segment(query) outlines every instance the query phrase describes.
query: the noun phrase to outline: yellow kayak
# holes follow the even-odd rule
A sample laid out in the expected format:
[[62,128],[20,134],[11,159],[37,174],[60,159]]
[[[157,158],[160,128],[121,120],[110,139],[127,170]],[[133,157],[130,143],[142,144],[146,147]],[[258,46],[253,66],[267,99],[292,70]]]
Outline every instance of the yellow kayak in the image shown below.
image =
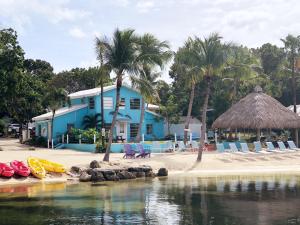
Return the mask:
[[46,172],[44,168],[37,159],[33,157],[29,157],[27,160],[28,165],[30,168],[32,174],[36,177],[40,179],[42,179],[46,176]]
[[51,172],[61,173],[65,173],[66,171],[65,167],[61,164],[53,162],[43,159],[41,159],[37,158],[37,159],[41,165],[45,168],[46,171]]

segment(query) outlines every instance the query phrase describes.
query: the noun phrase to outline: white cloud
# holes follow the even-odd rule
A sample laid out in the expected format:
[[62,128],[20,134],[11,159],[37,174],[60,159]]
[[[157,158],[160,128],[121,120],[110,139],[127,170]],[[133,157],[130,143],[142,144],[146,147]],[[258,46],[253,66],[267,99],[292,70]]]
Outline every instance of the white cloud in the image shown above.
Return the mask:
[[155,5],[153,1],[141,0],[143,1],[139,1],[136,6],[139,12],[142,13],[146,13],[152,9],[153,9]]
[[70,35],[75,38],[81,39],[86,37],[87,36],[86,33],[83,32],[80,28],[76,27],[75,27],[71,29],[70,28],[69,33]]

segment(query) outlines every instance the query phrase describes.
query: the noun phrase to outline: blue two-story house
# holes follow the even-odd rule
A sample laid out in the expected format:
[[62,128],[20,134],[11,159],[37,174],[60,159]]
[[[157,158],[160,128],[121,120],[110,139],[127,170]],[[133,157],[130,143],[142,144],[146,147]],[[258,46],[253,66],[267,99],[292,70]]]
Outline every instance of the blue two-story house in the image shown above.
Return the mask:
[[[147,105],[143,106],[141,104],[142,95],[139,92],[127,85],[123,85],[120,91],[120,107],[114,132],[114,137],[121,137],[127,142],[133,141],[137,134],[138,127],[140,120],[141,107],[145,107],[145,115],[142,130],[145,140],[152,140],[164,138],[164,121],[161,115],[147,109]],[[83,118],[87,115],[94,115],[101,112],[101,88],[95,88],[69,94],[71,101],[71,106],[58,109],[55,114],[54,121],[53,137],[55,138],[67,133],[72,127],[76,128],[83,129]],[[104,87],[103,101],[104,109],[104,118],[106,131],[110,128],[115,107],[116,89],[116,85]],[[31,119],[35,122],[36,132],[36,136],[42,136],[46,138],[50,138],[52,112],[50,112],[38,116]]]

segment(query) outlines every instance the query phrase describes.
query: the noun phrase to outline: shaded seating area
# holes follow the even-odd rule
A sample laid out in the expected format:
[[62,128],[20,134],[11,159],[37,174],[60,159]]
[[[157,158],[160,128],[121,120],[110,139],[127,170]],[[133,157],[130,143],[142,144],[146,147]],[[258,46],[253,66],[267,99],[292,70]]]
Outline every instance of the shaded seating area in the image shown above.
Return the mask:
[[269,137],[265,143],[262,143],[266,146],[265,150],[262,146],[261,139],[261,131],[263,130],[267,133],[271,133],[272,129],[280,130],[291,129],[298,129],[300,126],[300,117],[295,113],[291,111],[275,99],[262,92],[262,87],[256,86],[253,92],[244,97],[216,119],[212,125],[212,129],[223,129],[237,132],[237,130],[247,130],[256,134],[257,141],[253,143],[253,150],[250,150],[247,143],[234,143],[224,142],[224,148],[229,149],[233,152],[239,151],[244,152],[252,151],[256,153],[277,153],[293,152],[292,149],[297,149],[297,145],[291,140],[287,141],[286,144],[280,139],[271,141]]

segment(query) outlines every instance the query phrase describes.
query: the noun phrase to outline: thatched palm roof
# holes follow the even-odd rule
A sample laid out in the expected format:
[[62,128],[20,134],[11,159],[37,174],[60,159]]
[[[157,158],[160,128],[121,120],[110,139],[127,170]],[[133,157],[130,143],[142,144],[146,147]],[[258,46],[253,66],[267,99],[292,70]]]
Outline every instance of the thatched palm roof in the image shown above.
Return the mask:
[[292,111],[288,109],[275,99],[263,93],[261,87],[256,87],[254,92],[249,94],[234,105],[224,113],[215,120],[212,126],[214,128],[229,128],[233,129],[240,128],[260,129],[267,128],[281,129],[288,128],[300,128],[300,117]]

